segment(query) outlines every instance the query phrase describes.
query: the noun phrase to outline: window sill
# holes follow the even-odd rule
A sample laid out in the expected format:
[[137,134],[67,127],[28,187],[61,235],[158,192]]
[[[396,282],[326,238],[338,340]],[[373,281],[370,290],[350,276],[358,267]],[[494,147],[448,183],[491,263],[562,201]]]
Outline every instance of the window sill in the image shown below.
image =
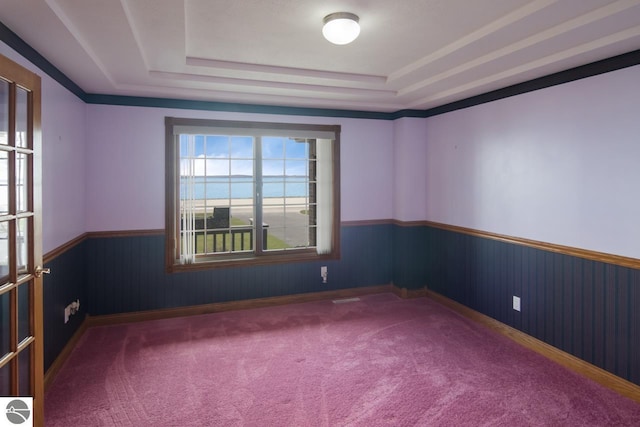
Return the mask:
[[191,264],[179,264],[171,262],[165,267],[168,273],[209,270],[221,268],[226,268],[247,267],[265,265],[273,265],[302,262],[309,262],[331,260],[336,260],[340,259],[340,254],[337,250],[329,254],[319,255],[313,250],[302,250],[300,251],[291,251],[261,254],[260,256],[251,256],[231,258],[227,257],[223,258],[210,257],[202,258]]

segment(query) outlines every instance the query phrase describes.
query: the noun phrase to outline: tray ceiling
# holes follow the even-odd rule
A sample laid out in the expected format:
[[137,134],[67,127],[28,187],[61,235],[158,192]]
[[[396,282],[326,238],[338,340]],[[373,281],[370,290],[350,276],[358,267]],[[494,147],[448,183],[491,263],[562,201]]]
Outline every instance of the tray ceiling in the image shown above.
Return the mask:
[[[479,1],[457,0],[355,0],[347,1],[253,0],[233,1],[187,0],[0,0],[0,20],[20,37],[88,93],[185,99],[267,105],[391,112],[404,109],[428,109],[627,52],[640,49],[640,0],[487,0]],[[360,15],[361,36],[348,46],[336,46],[326,41],[321,35],[322,17],[342,10]]]

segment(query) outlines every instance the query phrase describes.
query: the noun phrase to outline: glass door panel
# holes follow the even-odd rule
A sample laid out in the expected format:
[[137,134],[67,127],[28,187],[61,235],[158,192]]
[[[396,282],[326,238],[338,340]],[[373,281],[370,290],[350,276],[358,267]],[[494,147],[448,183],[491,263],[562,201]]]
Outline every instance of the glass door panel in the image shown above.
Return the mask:
[[0,55],[0,322],[0,396],[33,397],[34,426],[43,426],[43,374],[42,279],[37,275],[35,266],[42,263],[42,237],[40,233],[40,184],[40,160],[36,155],[40,150],[40,78],[36,75]]
[[1,321],[0,330],[0,359],[11,351],[10,328],[11,323],[10,310],[10,303],[11,291],[0,294],[0,323]]
[[9,181],[9,161],[8,152],[4,150],[0,149],[0,215],[7,215],[9,212],[9,193],[8,189]]
[[28,142],[27,133],[28,127],[28,109],[29,105],[28,100],[28,92],[20,87],[16,87],[16,121],[15,142],[15,146],[21,148],[28,148]]
[[31,394],[32,387],[31,386],[32,369],[31,368],[32,359],[31,355],[33,346],[29,346],[22,350],[19,354],[19,375],[18,394],[23,396],[27,396]]
[[28,265],[29,255],[29,222],[30,218],[21,218],[16,221],[17,226],[16,235],[16,265],[18,274],[27,272],[30,266]]
[[16,209],[17,213],[27,212],[28,208],[28,198],[30,185],[29,180],[30,171],[28,167],[29,155],[24,153],[16,153],[15,167],[16,175]]
[[[11,393],[11,386],[10,363],[0,367],[0,396],[9,396]],[[1,410],[5,408],[0,408]]]
[[0,79],[0,145],[8,145],[9,120],[9,99],[10,85],[7,81]]
[[30,307],[31,294],[30,283],[22,284],[18,289],[18,343],[31,336],[30,319],[31,318]]

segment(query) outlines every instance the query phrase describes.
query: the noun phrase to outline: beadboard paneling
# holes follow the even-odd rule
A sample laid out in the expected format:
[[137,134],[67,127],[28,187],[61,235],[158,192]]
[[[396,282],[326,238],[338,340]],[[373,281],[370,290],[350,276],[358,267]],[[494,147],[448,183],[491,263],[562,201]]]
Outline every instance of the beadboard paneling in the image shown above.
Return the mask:
[[[389,284],[392,278],[392,256],[393,224],[388,224],[342,227],[341,234],[342,259],[338,261],[281,264],[264,266],[240,267],[168,274],[164,268],[164,235],[148,235],[113,237],[92,237],[86,241],[87,290],[90,314],[94,316],[191,306],[203,304],[251,299]],[[320,274],[320,265],[328,265],[328,284],[322,284]]]
[[[394,236],[402,235],[402,242],[406,249],[396,246],[394,272],[398,271],[402,250],[415,250],[424,255],[423,261],[410,267],[403,277],[411,277],[414,287],[421,283],[436,292],[543,341],[632,382],[640,385],[640,316],[636,313],[640,303],[640,270],[570,255],[430,226],[422,226],[396,228]],[[512,309],[512,299],[514,295],[521,297],[521,313]]]

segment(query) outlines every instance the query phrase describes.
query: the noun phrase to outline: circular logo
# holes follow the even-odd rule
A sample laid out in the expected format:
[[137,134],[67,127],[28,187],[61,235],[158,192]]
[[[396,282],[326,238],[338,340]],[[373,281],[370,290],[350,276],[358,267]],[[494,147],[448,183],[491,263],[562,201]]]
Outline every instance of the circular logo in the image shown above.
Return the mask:
[[30,410],[27,404],[23,401],[19,399],[16,399],[9,402],[6,408],[6,416],[9,421],[13,424],[21,424],[27,421],[30,415]]

